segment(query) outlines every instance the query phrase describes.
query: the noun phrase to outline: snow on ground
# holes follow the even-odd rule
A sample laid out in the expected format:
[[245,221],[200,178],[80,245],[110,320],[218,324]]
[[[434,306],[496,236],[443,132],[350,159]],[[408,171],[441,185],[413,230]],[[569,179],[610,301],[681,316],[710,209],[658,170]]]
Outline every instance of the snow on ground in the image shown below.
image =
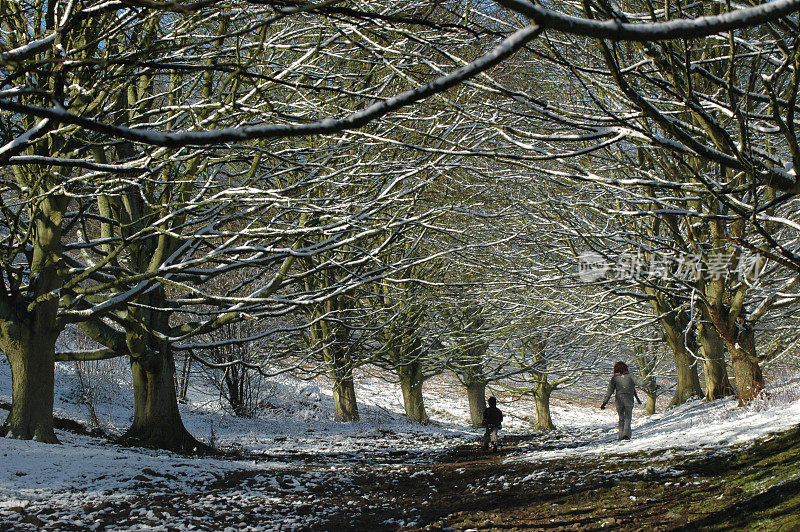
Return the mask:
[[247,469],[270,470],[275,464],[243,460],[231,461],[207,458],[201,460],[188,458],[171,453],[139,449],[133,450],[92,438],[61,431],[56,432],[63,445],[57,446],[10,439],[3,439],[0,463],[0,507],[0,522],[11,522],[21,514],[38,514],[44,509],[50,514],[47,525],[54,528],[91,526],[105,509],[123,504],[133,504],[137,499],[177,492],[199,495],[204,493],[208,485],[227,472]]
[[[398,386],[378,377],[364,376],[358,381],[357,392],[361,421],[348,424],[333,422],[333,399],[324,382],[319,383],[303,381],[288,376],[272,378],[263,392],[263,406],[255,418],[241,418],[228,413],[218,393],[197,375],[192,381],[186,403],[180,405],[182,419],[187,429],[200,440],[223,449],[264,455],[286,453],[333,453],[355,451],[365,452],[374,449],[411,450],[423,440],[425,449],[449,447],[454,439],[474,438],[478,431],[465,426],[461,412],[468,412],[465,400],[457,388],[439,387],[427,398],[435,404],[449,395],[458,395],[455,399],[442,400],[443,409],[431,414],[436,424],[421,426],[409,423],[402,412],[402,398]],[[102,429],[111,435],[121,435],[132,421],[133,401],[129,371],[126,361],[118,359],[99,364],[87,375],[84,369],[83,381],[94,384],[93,407]],[[81,421],[88,426],[92,425],[89,411],[74,364],[56,364],[55,416]],[[4,358],[0,356],[0,401],[11,403],[11,383],[10,368]],[[451,412],[449,406],[465,402]]]
[[[361,376],[357,390],[362,421],[348,424],[332,422],[332,396],[317,384],[285,377],[273,379],[265,389],[264,406],[255,419],[239,418],[227,413],[216,391],[198,377],[190,389],[187,403],[179,405],[186,428],[201,440],[225,450],[234,450],[251,457],[245,460],[186,457],[167,452],[124,447],[99,439],[56,430],[62,446],[0,438],[0,523],[14,523],[14,528],[44,526],[57,529],[82,528],[91,524],[107,529],[208,528],[208,515],[234,529],[243,529],[236,515],[266,513],[257,517],[262,527],[287,529],[306,528],[338,512],[337,506],[316,505],[320,489],[334,494],[348,491],[353,477],[364,473],[365,464],[378,464],[386,470],[386,478],[403,474],[403,465],[430,462],[439,453],[477,437],[478,431],[467,427],[456,414],[446,409],[432,416],[437,422],[424,427],[409,423],[402,414],[401,396],[397,387],[375,376]],[[92,425],[81,381],[94,384],[93,408],[103,430],[113,436],[122,434],[131,421],[133,408],[129,371],[123,359],[85,367],[80,379],[73,364],[57,364],[54,414]],[[11,402],[10,367],[0,358],[0,401]],[[443,386],[434,390],[430,400],[450,395],[455,391]],[[130,521],[115,521],[121,506],[129,509]]]
[[[603,412],[597,408],[558,408],[553,415],[554,423],[563,427],[562,434],[547,435],[531,450],[511,460],[521,459],[533,461],[550,460],[573,456],[586,456],[610,454],[627,454],[643,451],[653,451],[669,449],[684,453],[713,449],[722,451],[733,445],[746,443],[790,428],[800,424],[800,377],[789,377],[773,383],[767,389],[768,393],[747,406],[739,407],[736,398],[709,402],[698,399],[650,416],[645,415],[643,407],[637,405],[634,411],[631,441],[617,441],[617,414],[613,402]],[[563,432],[569,433],[565,439]]]
[[[181,411],[188,430],[205,442],[242,452],[248,459],[190,458],[166,452],[121,447],[105,440],[58,431],[62,446],[6,439],[0,440],[0,523],[14,523],[14,528],[44,526],[59,529],[101,527],[107,529],[207,528],[209,514],[220,528],[246,529],[240,520],[245,512],[266,528],[286,529],[309,528],[337,513],[336,494],[352,491],[358,477],[367,473],[385,475],[387,486],[412,473],[425,482],[425,466],[447,451],[465,443],[476,445],[481,431],[467,427],[468,409],[464,392],[457,383],[439,379],[426,383],[426,404],[434,423],[425,427],[410,424],[403,415],[399,388],[375,375],[360,375],[357,390],[362,422],[346,424],[332,422],[332,400],[324,384],[283,377],[269,381],[263,407],[255,419],[243,419],[227,414],[216,391],[197,381]],[[637,407],[631,442],[616,442],[616,409],[598,410],[601,389],[554,398],[551,412],[558,431],[532,436],[505,459],[513,461],[553,461],[562,457],[596,456],[672,449],[661,456],[724,449],[793,426],[800,420],[800,378],[787,378],[770,386],[770,396],[740,409],[734,400],[709,402],[697,401],[648,417]],[[101,427],[112,435],[122,433],[132,418],[132,403],[128,370],[123,360],[98,366],[82,379],[90,378],[97,389],[93,402]],[[55,414],[89,423],[89,411],[73,364],[58,364]],[[501,406],[506,414],[505,434],[528,433],[533,405],[530,399]],[[0,360],[0,401],[10,402],[10,371],[5,360]],[[391,500],[363,494],[365,512],[393,504]],[[126,508],[127,520],[119,521],[120,507]],[[414,517],[397,516],[407,525]],[[319,503],[331,496],[333,504]],[[500,487],[509,479],[497,478]]]

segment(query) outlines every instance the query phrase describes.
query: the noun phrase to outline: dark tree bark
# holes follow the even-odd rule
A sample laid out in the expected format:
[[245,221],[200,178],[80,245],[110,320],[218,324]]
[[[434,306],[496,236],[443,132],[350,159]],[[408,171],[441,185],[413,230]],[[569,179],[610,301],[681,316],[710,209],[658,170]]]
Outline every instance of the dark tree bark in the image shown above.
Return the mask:
[[130,356],[134,391],[134,419],[131,426],[121,439],[123,443],[183,452],[205,452],[210,450],[194,438],[185,428],[180,415],[175,386],[175,368],[174,357],[169,343],[160,340],[148,331],[168,332],[168,313],[156,309],[165,307],[165,295],[162,287],[150,292],[144,307],[128,306],[126,341]]
[[693,355],[684,345],[681,341],[683,339],[681,335],[676,341],[669,342],[673,349],[677,380],[676,390],[672,399],[669,404],[669,407],[677,406],[682,404],[693,398],[697,398],[702,397],[702,390],[700,384],[696,361]]
[[174,384],[174,362],[170,353],[161,353],[157,355],[131,359],[135,402],[133,423],[121,439],[122,443],[182,452],[205,452],[209,449],[199,442],[185,429],[180,416]]
[[9,438],[28,439],[49,443],[58,443],[53,426],[54,380],[54,359],[56,334],[51,331],[43,331],[41,326],[25,327],[24,331],[12,331],[18,326],[3,324],[0,334],[3,338],[0,344],[10,363],[12,374],[12,408],[3,426],[3,431]]
[[409,420],[423,424],[429,423],[429,419],[426,413],[422,391],[424,381],[424,377],[421,363],[417,361],[404,365],[398,366],[397,370],[400,381],[403,396],[405,412]]
[[550,399],[553,388],[548,382],[546,374],[541,374],[535,378],[534,395],[536,414],[536,419],[535,430],[550,431],[555,430],[550,411]]
[[63,214],[67,200],[59,196],[50,196],[41,201],[32,211],[32,221],[34,228],[29,297],[20,296],[18,300],[4,302],[0,308],[0,347],[8,358],[12,372],[12,409],[3,426],[3,432],[14,438],[35,440],[50,443],[58,443],[53,427],[55,343],[61,329],[57,319],[59,304],[59,289],[62,284],[63,274],[61,264]]
[[478,378],[467,383],[467,391],[470,413],[470,418],[472,426],[476,428],[482,427],[483,413],[486,408],[486,381]]
[[359,420],[359,416],[352,374],[348,377],[335,377],[333,389],[334,409],[334,420],[342,422],[351,422]]

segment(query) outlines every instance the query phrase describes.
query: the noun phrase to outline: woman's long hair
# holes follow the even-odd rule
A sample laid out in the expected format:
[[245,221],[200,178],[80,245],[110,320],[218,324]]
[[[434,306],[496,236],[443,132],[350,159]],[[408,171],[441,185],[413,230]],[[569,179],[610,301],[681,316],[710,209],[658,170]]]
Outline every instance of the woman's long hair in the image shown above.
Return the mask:
[[622,361],[617,361],[614,366],[614,373],[616,374],[620,374],[620,375],[629,373],[628,366]]

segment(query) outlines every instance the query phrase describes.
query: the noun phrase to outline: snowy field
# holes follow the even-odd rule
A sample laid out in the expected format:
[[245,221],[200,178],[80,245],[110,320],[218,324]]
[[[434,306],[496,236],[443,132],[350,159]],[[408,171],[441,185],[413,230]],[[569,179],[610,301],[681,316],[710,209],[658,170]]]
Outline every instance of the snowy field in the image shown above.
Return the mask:
[[[190,458],[166,452],[126,448],[92,437],[57,430],[62,446],[3,439],[0,457],[0,521],[13,530],[45,526],[56,529],[208,529],[211,514],[222,528],[245,529],[255,516],[261,529],[297,530],[311,527],[339,511],[335,504],[317,505],[318,500],[349,490],[357,477],[366,472],[384,474],[388,484],[405,475],[431,475],[424,467],[455,446],[475,445],[480,431],[466,427],[467,403],[457,386],[441,381],[429,382],[426,400],[433,423],[425,428],[409,424],[401,414],[400,389],[376,377],[364,377],[357,387],[363,421],[349,424],[331,422],[330,396],[319,386],[286,378],[271,384],[268,407],[256,419],[240,419],[227,414],[209,388],[194,388],[182,410],[187,429],[205,442],[240,453],[241,459]],[[800,421],[800,380],[787,378],[772,387],[770,396],[742,409],[732,400],[710,403],[696,401],[647,418],[637,406],[631,442],[616,442],[616,413],[613,407],[601,412],[592,400],[554,399],[553,418],[559,430],[528,439],[503,458],[509,462],[553,461],[560,458],[670,450],[662,456],[718,451],[792,427]],[[101,392],[95,399],[95,409],[104,431],[119,435],[130,421],[132,403],[123,365],[107,371],[97,383]],[[59,364],[56,415],[88,422],[88,409],[80,399],[79,382],[71,366]],[[501,406],[507,414],[505,436],[529,433],[528,420],[534,405],[528,400]],[[10,402],[10,375],[6,362],[0,363],[0,400]],[[413,525],[413,519],[399,520],[397,526]],[[125,508],[126,520],[119,520],[120,508]]]

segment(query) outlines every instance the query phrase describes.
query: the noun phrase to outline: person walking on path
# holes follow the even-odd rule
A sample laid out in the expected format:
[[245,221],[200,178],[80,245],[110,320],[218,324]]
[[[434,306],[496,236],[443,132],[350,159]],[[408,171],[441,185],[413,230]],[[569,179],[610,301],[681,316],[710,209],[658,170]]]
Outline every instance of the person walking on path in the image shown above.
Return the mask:
[[619,417],[618,432],[619,430],[619,440],[630,440],[631,436],[631,424],[634,398],[640,404],[642,403],[636,392],[634,380],[629,373],[627,365],[621,361],[617,361],[614,366],[614,375],[609,384],[606,396],[599,409],[605,409],[611,395],[615,393],[616,406]]
[[502,412],[496,407],[496,398],[491,396],[488,400],[489,406],[484,410],[482,424],[485,427],[486,431],[483,437],[483,448],[485,452],[488,451],[490,442],[492,445],[493,451],[496,452],[498,447],[498,432],[501,427],[503,416]]

